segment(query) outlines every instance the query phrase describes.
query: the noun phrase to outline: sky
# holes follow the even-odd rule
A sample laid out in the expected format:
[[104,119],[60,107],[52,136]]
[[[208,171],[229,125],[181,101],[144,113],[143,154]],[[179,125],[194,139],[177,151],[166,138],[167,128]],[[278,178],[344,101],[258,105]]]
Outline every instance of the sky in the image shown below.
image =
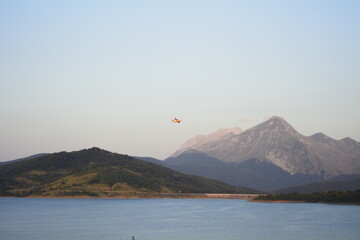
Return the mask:
[[[212,0],[125,1],[95,0],[60,1],[0,0],[0,161],[12,160],[34,154],[79,150],[95,146],[113,152],[135,156],[144,156],[164,159],[176,151],[186,140],[199,134],[209,134],[221,128],[239,127],[244,130],[260,123],[272,116],[281,116],[300,133],[307,136],[321,132],[335,139],[350,137],[360,142],[360,1],[340,0]],[[174,116],[183,121],[179,124],[170,122]]]

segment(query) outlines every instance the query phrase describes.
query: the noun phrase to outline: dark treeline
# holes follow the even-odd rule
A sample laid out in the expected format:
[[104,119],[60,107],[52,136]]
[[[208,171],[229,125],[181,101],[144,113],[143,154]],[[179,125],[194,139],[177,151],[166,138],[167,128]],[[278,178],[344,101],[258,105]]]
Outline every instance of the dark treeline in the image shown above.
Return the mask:
[[360,189],[355,191],[332,191],[321,193],[318,192],[305,194],[299,193],[294,192],[289,194],[271,194],[259,196],[254,200],[276,201],[280,200],[289,201],[300,201],[316,203],[316,202],[335,203],[347,203],[360,204]]

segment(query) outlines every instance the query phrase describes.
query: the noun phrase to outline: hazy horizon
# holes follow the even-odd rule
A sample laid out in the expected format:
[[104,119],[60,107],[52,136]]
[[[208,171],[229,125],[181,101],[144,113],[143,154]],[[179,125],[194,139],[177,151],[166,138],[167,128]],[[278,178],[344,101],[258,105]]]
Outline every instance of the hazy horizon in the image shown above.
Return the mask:
[[[288,1],[284,0],[262,1],[229,0],[221,1],[111,1],[5,1],[0,1],[0,161],[12,160],[36,154],[78,150],[95,146],[117,153],[163,159],[175,152],[186,140],[199,134],[209,134],[221,128],[239,127],[244,130],[260,123],[273,116],[281,116],[300,133],[307,136],[321,132],[337,140],[349,137],[360,142],[360,14],[360,1],[320,0]],[[174,116],[182,120],[180,124],[170,122]]]

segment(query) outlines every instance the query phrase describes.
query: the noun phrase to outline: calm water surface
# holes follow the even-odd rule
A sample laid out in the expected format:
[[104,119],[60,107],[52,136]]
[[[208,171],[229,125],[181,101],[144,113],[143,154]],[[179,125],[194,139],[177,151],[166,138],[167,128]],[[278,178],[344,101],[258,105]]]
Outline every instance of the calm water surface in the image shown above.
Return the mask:
[[308,240],[312,239],[321,240],[360,240],[360,206],[292,203],[254,203],[238,200],[167,199],[122,200],[116,199],[40,199],[0,198],[0,240],[7,240],[131,240],[132,236],[137,240],[245,240]]

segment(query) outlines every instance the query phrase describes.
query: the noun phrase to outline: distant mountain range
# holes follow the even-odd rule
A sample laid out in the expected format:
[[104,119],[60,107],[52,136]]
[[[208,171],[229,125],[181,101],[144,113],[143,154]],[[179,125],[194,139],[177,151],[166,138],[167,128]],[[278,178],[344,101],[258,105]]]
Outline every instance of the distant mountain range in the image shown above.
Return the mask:
[[255,190],[287,193],[296,191],[301,193],[347,190],[355,190],[360,188],[360,143],[350,138],[335,140],[322,133],[317,133],[308,137],[299,133],[281,117],[273,117],[258,125],[244,131],[239,128],[223,129],[209,135],[199,135],[186,141],[177,151],[168,158],[162,161],[149,157],[131,157],[95,148],[69,153],[39,154],[21,159],[0,163],[0,195],[42,195],[53,196],[71,194],[87,194],[99,196],[105,196],[127,192],[147,193],[164,192],[170,192],[247,193],[255,193]]
[[222,129],[217,132],[207,136],[201,135],[187,141],[172,155],[163,162],[171,168],[185,173],[198,175],[220,180],[231,184],[244,186],[262,190],[272,191],[276,189],[316,182],[320,182],[341,176],[346,180],[360,178],[360,143],[350,138],[335,140],[321,133],[315,134],[309,137],[300,134],[288,123],[283,118],[277,117],[272,118],[243,132],[239,128],[231,129]]
[[113,196],[124,197],[134,196],[137,197],[146,197],[157,196],[161,193],[252,193],[257,192],[247,188],[236,187],[214,180],[205,179],[204,177],[186,175],[164,167],[128,156],[109,152],[98,148],[92,148],[79,151],[71,152],[63,152],[30,157],[0,165],[0,196],[80,196],[109,197]]

